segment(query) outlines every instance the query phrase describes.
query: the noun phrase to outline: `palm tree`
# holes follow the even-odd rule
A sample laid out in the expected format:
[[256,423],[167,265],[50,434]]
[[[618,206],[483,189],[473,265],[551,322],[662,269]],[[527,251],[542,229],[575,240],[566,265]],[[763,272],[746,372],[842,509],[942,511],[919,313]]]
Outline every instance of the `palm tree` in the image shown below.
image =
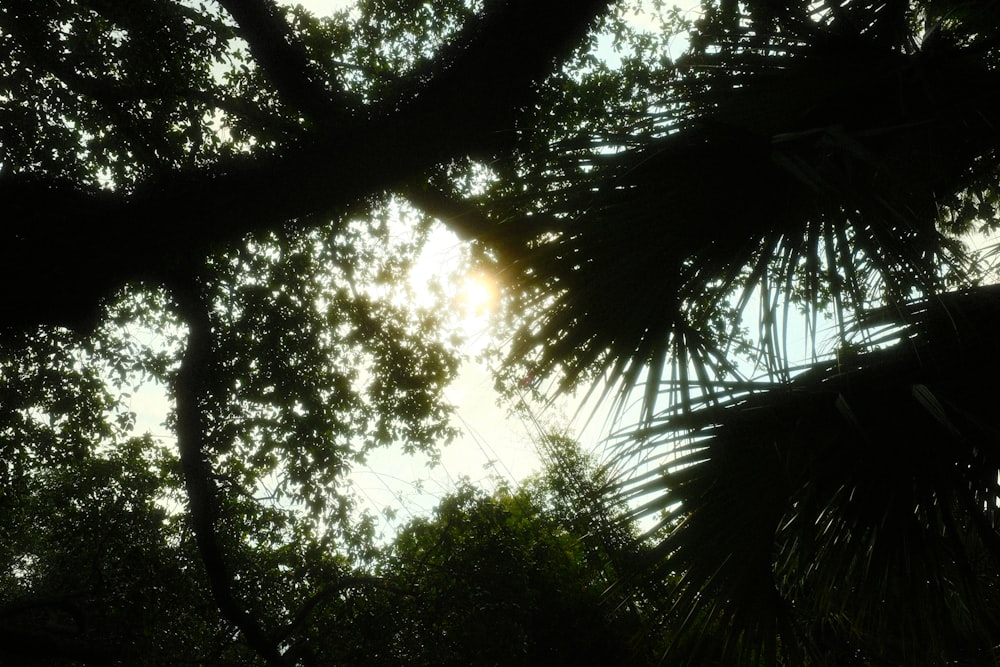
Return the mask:
[[[790,662],[881,664],[993,663],[1000,636],[998,612],[1000,429],[993,390],[982,385],[996,365],[988,345],[1000,314],[997,289],[973,287],[984,274],[957,235],[996,224],[1000,135],[1000,2],[777,2],[760,0],[739,11],[735,2],[707,2],[686,56],[657,72],[665,84],[618,130],[574,130],[549,125],[504,175],[513,186],[494,193],[494,248],[519,275],[530,315],[515,336],[512,358],[567,385],[596,380],[643,395],[643,418],[621,440],[621,479],[626,496],[646,499],[643,511],[666,513],[664,523],[683,522],[660,545],[657,569],[678,575],[672,621],[674,660],[731,664]],[[832,313],[843,354],[794,369],[787,353],[789,313],[801,308],[815,336],[820,313]],[[767,382],[752,382],[739,373],[734,353],[750,339],[739,327],[750,304],[760,304],[753,349],[766,370]]]
[[675,591],[676,648],[699,657],[721,647],[699,643],[702,638],[724,635],[741,664],[757,654],[798,664],[994,664],[1000,632],[1000,536],[997,532],[1000,458],[994,391],[973,380],[998,371],[990,334],[1000,322],[1000,290],[992,286],[931,297],[885,313],[895,320],[860,353],[851,350],[838,358],[814,363],[792,379],[714,401],[705,397],[687,412],[679,408],[658,417],[643,430],[643,448],[655,462],[646,472],[630,476],[625,493],[649,499],[647,510],[672,508],[686,519],[659,545],[660,567],[683,573]]

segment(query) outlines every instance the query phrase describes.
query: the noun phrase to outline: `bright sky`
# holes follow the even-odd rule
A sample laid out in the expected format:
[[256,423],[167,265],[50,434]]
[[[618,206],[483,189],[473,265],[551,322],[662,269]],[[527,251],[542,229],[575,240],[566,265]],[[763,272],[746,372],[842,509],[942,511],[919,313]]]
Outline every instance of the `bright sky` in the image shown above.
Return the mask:
[[[460,299],[470,311],[465,324],[469,338],[465,353],[468,357],[456,381],[446,392],[446,398],[454,406],[456,424],[462,431],[460,438],[442,450],[440,464],[430,469],[426,457],[408,456],[395,449],[378,450],[371,456],[367,465],[356,470],[353,477],[358,492],[376,512],[388,507],[395,508],[399,522],[429,512],[461,476],[466,476],[482,488],[492,491],[501,480],[514,484],[542,467],[534,442],[543,426],[569,427],[585,445],[596,443],[600,438],[603,420],[594,417],[586,433],[582,433],[590,408],[580,410],[576,420],[577,402],[571,397],[544,409],[536,405],[532,411],[534,420],[509,416],[509,406],[499,406],[491,370],[473,360],[476,353],[489,343],[488,318],[494,288],[487,275],[486,280],[467,279],[460,287]],[[420,283],[420,270],[456,265],[460,252],[460,243],[454,235],[442,229],[432,237],[425,251],[422,263],[427,269],[417,269],[415,280]],[[317,15],[326,15],[354,4],[351,0],[292,0],[289,4],[301,4]]]
[[[489,317],[496,298],[495,285],[487,275],[469,274],[452,294],[454,306],[464,313],[462,325],[467,341],[462,351],[465,360],[456,381],[445,392],[446,400],[455,407],[455,425],[463,432],[460,438],[442,450],[439,465],[429,469],[427,457],[407,456],[396,448],[378,450],[371,455],[367,466],[359,468],[353,476],[356,489],[376,510],[393,507],[402,521],[430,511],[461,476],[467,476],[480,486],[492,490],[500,480],[512,482],[522,479],[539,466],[529,430],[518,420],[508,418],[506,409],[498,405],[492,377],[488,369],[473,359],[490,342]],[[459,265],[462,247],[460,241],[446,229],[438,228],[432,235],[411,275],[411,282],[418,293],[435,276],[452,270]]]
[[[446,390],[446,399],[455,407],[455,424],[463,433],[457,440],[442,450],[439,464],[429,468],[427,457],[407,455],[397,448],[378,450],[371,455],[366,466],[359,466],[351,477],[356,491],[376,514],[392,507],[397,518],[384,524],[390,536],[401,522],[429,513],[460,477],[468,477],[478,486],[491,492],[502,482],[513,484],[540,470],[541,464],[535,442],[543,427],[567,428],[587,447],[594,447],[608,429],[603,417],[599,417],[591,405],[579,410],[579,398],[569,397],[545,408],[535,405],[528,420],[510,416],[510,406],[499,406],[491,370],[475,360],[476,354],[491,342],[488,321],[497,288],[489,276],[470,276],[458,287],[456,306],[468,312],[464,324],[469,339],[463,352],[467,358],[456,381]],[[426,283],[434,272],[457,266],[461,252],[461,242],[443,227],[433,234],[411,279],[416,288]],[[140,429],[150,429],[154,435],[165,436],[161,425],[167,410],[162,393],[157,387],[144,387],[131,398]],[[353,4],[350,0],[295,0],[294,4],[301,4],[318,15],[325,15]]]
[[[508,416],[509,406],[499,406],[490,370],[472,359],[490,341],[488,314],[495,287],[487,281],[470,278],[459,287],[460,299],[469,310],[464,327],[470,335],[465,352],[469,359],[462,366],[458,379],[446,392],[446,399],[455,406],[455,420],[463,435],[441,452],[440,466],[429,468],[425,457],[407,455],[395,449],[380,450],[372,455],[367,466],[359,468],[352,476],[357,490],[377,513],[388,506],[395,509],[398,522],[429,512],[460,476],[467,476],[485,490],[493,490],[500,480],[513,483],[540,469],[541,465],[534,442],[543,425],[569,428],[585,447],[599,447],[602,437],[608,433],[607,410],[595,412],[593,404],[578,410],[579,399],[570,397],[544,410],[537,406],[533,409],[534,420]],[[441,229],[431,239],[413,279],[417,286],[436,269],[457,264],[461,243],[447,230]],[[294,0],[285,4],[301,4],[319,16],[354,5],[352,0]],[[696,11],[698,0],[679,0],[675,3],[690,13]],[[647,17],[636,14],[634,24],[638,27],[654,28]],[[802,335],[803,356],[808,356],[807,343]],[[675,48],[679,51],[686,47],[681,38]],[[613,61],[615,57],[609,50],[604,56]]]

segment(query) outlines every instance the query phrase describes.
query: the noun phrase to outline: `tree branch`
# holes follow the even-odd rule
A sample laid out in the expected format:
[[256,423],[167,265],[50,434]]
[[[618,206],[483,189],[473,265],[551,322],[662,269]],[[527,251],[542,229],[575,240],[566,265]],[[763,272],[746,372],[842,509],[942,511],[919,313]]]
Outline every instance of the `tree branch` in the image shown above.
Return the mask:
[[274,667],[286,667],[286,662],[272,639],[238,599],[233,589],[233,576],[228,565],[216,526],[219,513],[218,491],[213,481],[212,467],[205,449],[208,402],[206,376],[211,372],[212,340],[209,308],[200,294],[200,286],[194,280],[174,287],[175,299],[189,328],[187,347],[176,379],[175,390],[178,447],[183,470],[193,530],[214,598],[221,613],[240,630],[249,646]]
[[[256,154],[227,160],[211,167],[172,172],[140,186],[134,194],[81,192],[46,175],[0,177],[0,192],[8,241],[0,251],[0,325],[23,327],[47,322],[83,327],[93,319],[99,299],[128,282],[147,280],[161,282],[192,274],[206,255],[245,236],[291,221],[301,225],[345,208],[365,196],[417,179],[431,167],[458,156],[507,152],[516,138],[515,126],[521,110],[531,103],[534,82],[551,70],[557,57],[566,55],[576,45],[595,16],[607,9],[610,0],[581,0],[567,5],[557,0],[495,0],[481,19],[472,24],[427,72],[413,74],[400,97],[376,109],[365,119],[356,119],[315,131],[277,154],[261,148]],[[63,279],[51,281],[49,267],[56,267]]]
[[345,99],[335,100],[328,89],[323,85],[318,68],[311,62],[303,45],[295,36],[273,0],[218,0],[239,26],[239,34],[246,40],[252,56],[286,103],[318,122],[329,122],[348,113],[349,109]]
[[[524,249],[523,238],[512,238],[509,229],[501,226],[473,203],[462,199],[455,194],[436,187],[431,182],[423,182],[403,189],[401,193],[410,203],[428,215],[442,222],[460,238],[466,241],[481,243],[491,251],[501,265],[507,266],[517,261],[518,252]],[[518,225],[518,232],[526,232],[526,225]]]

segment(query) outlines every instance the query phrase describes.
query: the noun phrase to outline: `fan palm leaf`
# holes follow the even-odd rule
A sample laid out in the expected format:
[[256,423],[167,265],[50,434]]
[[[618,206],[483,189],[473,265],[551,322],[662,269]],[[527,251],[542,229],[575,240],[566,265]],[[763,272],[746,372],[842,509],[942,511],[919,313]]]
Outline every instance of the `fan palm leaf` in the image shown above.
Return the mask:
[[[733,370],[726,358],[741,312],[761,289],[778,298],[764,314],[773,319],[779,304],[796,299],[815,311],[832,305],[842,323],[876,300],[896,304],[916,294],[932,294],[967,280],[969,265],[960,245],[941,231],[940,202],[995,174],[1000,144],[1000,107],[992,102],[1000,86],[1000,76],[976,49],[944,47],[907,51],[863,33],[843,33],[841,22],[828,16],[821,22],[794,23],[799,33],[740,32],[722,37],[715,47],[677,63],[675,81],[631,135],[610,137],[583,137],[555,142],[528,166],[517,194],[510,196],[500,229],[529,246],[517,261],[533,313],[514,342],[513,358],[529,358],[537,370],[563,369],[567,386],[604,370],[613,383],[634,387],[650,368],[689,368],[710,382]],[[781,350],[775,326],[766,330],[770,351]],[[788,359],[770,358],[771,367],[781,369]]]
[[[671,529],[649,562],[662,579],[675,582],[668,620],[672,661],[687,664],[900,664],[993,663],[1000,643],[999,429],[994,393],[973,380],[995,374],[990,336],[1000,321],[997,289],[969,289],[977,272],[951,232],[968,230],[977,216],[995,218],[1000,134],[999,3],[924,2],[748,3],[749,17],[733,14],[736,3],[720,3],[694,36],[692,54],[674,64],[674,79],[629,132],[561,138],[526,158],[500,223],[505,248],[528,246],[515,260],[531,310],[511,353],[539,372],[562,370],[562,386],[600,378],[627,391],[642,385],[643,415],[622,437],[615,459],[626,500]],[[788,355],[788,312],[805,308],[815,334],[818,313],[833,312],[845,354],[795,369]],[[731,352],[741,341],[740,322],[750,304],[759,304],[758,345],[770,381],[754,386],[739,375]],[[895,324],[888,332],[874,327],[878,317]]]
[[[634,467],[624,493],[645,512],[660,512],[667,523],[683,522],[659,545],[654,563],[677,578],[673,615],[676,658],[699,664],[712,657],[733,664],[775,663],[779,660],[857,664],[993,664],[1000,641],[1000,426],[995,393],[980,383],[999,372],[992,338],[1000,322],[1000,288],[989,287],[938,296],[877,313],[874,321],[890,318],[896,326],[877,341],[897,344],[815,365],[788,382],[770,384],[697,409],[669,411],[642,431],[647,459]],[[634,458],[635,432],[631,432],[626,447]]]
[[[537,374],[562,372],[562,387],[599,379],[626,392],[641,387],[644,407],[635,427],[625,431],[610,466],[619,471],[624,499],[671,529],[649,562],[663,579],[676,582],[668,617],[675,661],[693,664],[900,664],[991,663],[1000,640],[998,489],[1000,435],[994,393],[973,380],[993,377],[997,370],[990,338],[1000,320],[997,289],[971,288],[978,274],[953,233],[968,231],[977,217],[996,218],[1000,143],[1000,2],[858,2],[712,2],[688,56],[672,64],[670,84],[651,96],[630,129],[552,131],[552,141],[536,141],[504,175],[504,189],[489,196],[494,217],[488,233],[521,281],[528,310],[510,354]],[[804,308],[814,334],[822,312],[833,312],[843,347],[838,358],[793,369],[788,352],[788,313]],[[752,304],[758,304],[757,343],[769,382],[751,383],[739,374],[732,352],[746,340],[739,327]],[[879,317],[895,328],[878,329]]]

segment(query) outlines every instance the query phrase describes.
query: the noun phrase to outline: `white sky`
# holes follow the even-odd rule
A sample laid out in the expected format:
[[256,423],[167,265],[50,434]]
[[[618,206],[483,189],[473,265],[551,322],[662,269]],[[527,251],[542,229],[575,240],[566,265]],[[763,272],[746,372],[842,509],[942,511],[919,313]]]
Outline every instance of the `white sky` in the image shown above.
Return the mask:
[[[428,458],[420,455],[408,456],[397,448],[380,449],[371,454],[367,465],[358,467],[352,477],[359,494],[378,512],[389,506],[396,511],[398,522],[432,511],[439,499],[452,490],[459,477],[467,477],[478,487],[492,492],[502,483],[513,485],[542,468],[534,442],[546,427],[568,428],[585,443],[599,441],[597,430],[591,427],[585,438],[581,432],[584,420],[579,418],[575,429],[570,420],[577,407],[569,397],[549,407],[532,406],[532,419],[511,415],[510,404],[500,404],[491,370],[475,359],[486,346],[495,345],[489,326],[489,312],[469,307],[463,325],[468,340],[461,352],[465,360],[454,383],[445,392],[445,400],[454,406],[454,424],[462,433],[453,443],[441,448],[439,465],[428,467]],[[433,233],[411,277],[415,287],[427,282],[436,271],[447,271],[459,264],[462,244],[453,234],[442,226]],[[460,285],[454,307],[467,309],[462,300],[464,289]]]
[[[543,410],[537,405],[532,411],[535,419],[528,422],[509,415],[509,406],[499,406],[490,370],[470,359],[489,338],[486,317],[468,323],[478,333],[472,336],[465,352],[470,358],[462,367],[456,381],[446,392],[446,399],[454,406],[456,424],[463,433],[455,442],[442,449],[439,466],[430,469],[424,456],[408,456],[395,449],[378,450],[371,455],[367,466],[359,467],[353,476],[357,490],[376,512],[390,506],[397,511],[397,522],[429,512],[452,487],[458,478],[464,476],[486,490],[493,490],[500,480],[514,484],[542,467],[534,442],[543,426],[567,427],[586,446],[599,442],[604,418],[594,418],[584,434],[585,419],[594,412],[590,407],[579,411],[579,416],[574,420],[578,405],[571,396]],[[439,266],[455,262],[458,252],[457,239],[446,230],[431,239],[425,254],[431,265]],[[353,5],[352,0],[293,0],[284,4],[301,4],[317,15],[326,15]]]
[[[545,409],[535,406],[530,420],[509,416],[509,406],[499,406],[490,370],[473,360],[477,352],[490,341],[486,316],[469,318],[466,325],[472,333],[464,352],[469,358],[463,365],[456,381],[446,391],[446,399],[455,407],[455,424],[463,433],[456,441],[442,449],[439,465],[430,468],[426,457],[407,455],[395,447],[372,452],[367,466],[359,466],[352,476],[355,489],[371,510],[378,514],[388,507],[394,508],[396,521],[383,523],[387,534],[410,518],[429,513],[460,477],[468,477],[479,487],[492,492],[501,481],[513,484],[542,468],[534,442],[543,427],[567,428],[586,447],[594,447],[606,431],[605,417],[594,416],[587,426],[587,417],[597,414],[591,406],[578,411],[579,399],[568,397]],[[167,408],[161,391],[155,387],[144,387],[131,398],[131,407],[137,414],[137,424],[140,431],[149,430],[155,435],[166,438],[162,424]],[[459,240],[446,229],[433,236],[424,254],[428,265],[440,267],[456,263],[460,250]],[[282,4],[301,4],[318,15],[325,15],[353,4],[350,0],[296,0]]]
[[[356,489],[376,512],[390,506],[397,512],[396,524],[429,512],[462,475],[486,490],[493,490],[500,479],[514,484],[542,467],[534,442],[542,425],[566,428],[587,448],[599,448],[602,437],[608,433],[607,409],[597,412],[592,404],[578,410],[579,399],[568,397],[544,410],[535,405],[533,421],[508,416],[508,407],[499,406],[490,370],[470,359],[462,366],[458,379],[446,392],[446,399],[455,406],[456,424],[464,434],[441,451],[440,466],[428,469],[426,457],[406,455],[395,449],[378,450],[371,456],[368,465],[358,469],[353,476]],[[432,267],[452,264],[457,261],[459,241],[449,232],[443,230],[433,237],[424,255]],[[301,4],[318,16],[354,5],[352,0],[292,0],[283,4]],[[469,319],[467,326],[479,334],[472,336],[465,352],[473,359],[477,348],[489,340],[486,318]],[[699,0],[678,0],[675,4],[685,8],[688,13],[697,11]],[[648,17],[636,14],[634,24],[638,27],[656,29]],[[810,356],[804,332],[802,339],[803,358]],[[681,50],[686,46],[680,38],[671,50]],[[608,50],[604,56],[613,62],[615,56]]]

